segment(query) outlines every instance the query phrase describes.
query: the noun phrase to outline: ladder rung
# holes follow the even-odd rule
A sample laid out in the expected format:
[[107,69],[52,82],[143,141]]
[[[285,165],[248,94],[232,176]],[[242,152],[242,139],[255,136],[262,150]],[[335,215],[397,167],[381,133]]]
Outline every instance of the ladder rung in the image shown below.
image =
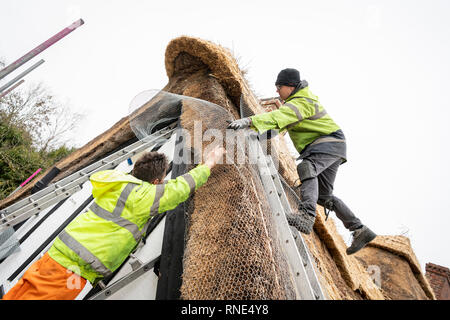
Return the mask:
[[[290,233],[294,240],[296,249],[300,259],[301,270],[294,270],[294,274],[302,279],[302,281],[306,281],[309,285],[305,286],[305,285],[299,287],[303,295],[312,299],[324,299],[324,297],[313,266],[305,244],[301,235],[298,230],[290,226]],[[282,178],[276,169],[270,155],[263,155],[261,148],[257,149],[259,160],[259,153],[266,157],[266,161],[261,162],[267,165],[267,170],[270,174],[272,179],[268,179],[265,188],[269,188],[268,196],[273,198],[273,186],[276,191],[278,196],[277,199],[280,202],[285,214],[292,212],[291,208],[281,181]],[[262,171],[266,171],[266,168],[262,168],[259,165],[261,178],[263,179]],[[277,212],[276,217],[279,217],[279,212]],[[286,239],[286,245],[288,245],[288,241]],[[286,219],[285,224],[288,224]]]
[[[165,136],[174,132],[175,128],[164,128],[150,136],[138,141],[127,147],[126,152],[121,150],[103,159],[98,161],[79,171],[74,173],[69,176],[26,198],[11,205],[3,210],[0,210],[0,214],[9,222],[6,223],[10,224],[12,220],[17,221],[19,216],[26,213],[26,217],[30,217],[29,213],[32,208],[30,205],[42,209],[46,208],[45,204],[51,203],[48,199],[66,197],[72,193],[65,193],[71,189],[86,182],[93,173],[98,171],[110,169],[114,167],[119,163],[127,158],[129,153],[136,154],[144,150]],[[1,223],[0,230],[5,226]],[[13,217],[13,213],[15,218],[8,219],[9,216]]]
[[[280,233],[284,235],[283,243],[287,261],[290,266],[294,280],[293,284],[296,288],[297,298],[304,299],[315,299],[312,287],[303,264],[302,258],[299,253],[296,243],[292,235],[287,221],[285,216],[286,212],[285,199],[284,191],[279,188],[280,183],[276,171],[273,170],[273,163],[269,157],[265,156],[259,143],[254,136],[249,135],[250,142],[249,146],[252,148],[249,152],[256,155],[260,155],[262,159],[257,164],[260,178],[266,192],[267,199],[274,215],[274,221]],[[282,212],[281,215],[276,213]]]
[[64,199],[81,190],[81,188],[78,184],[77,186],[66,192],[56,196],[53,196],[45,202],[41,203],[41,205],[37,207],[31,207],[27,210],[17,215],[13,214],[9,215],[5,220],[2,220],[2,224],[0,224],[0,231],[6,228],[17,224],[23,221],[49,207],[54,204],[55,204]]

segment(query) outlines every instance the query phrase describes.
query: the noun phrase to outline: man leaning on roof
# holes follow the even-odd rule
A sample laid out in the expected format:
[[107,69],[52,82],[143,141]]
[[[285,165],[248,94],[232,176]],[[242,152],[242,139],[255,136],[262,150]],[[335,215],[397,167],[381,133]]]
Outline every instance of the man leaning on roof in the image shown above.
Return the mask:
[[353,254],[362,248],[376,237],[375,233],[362,223],[345,204],[342,200],[333,195],[333,186],[338,169],[341,164],[347,161],[345,136],[340,128],[333,120],[320,103],[317,96],[312,93],[306,80],[301,80],[299,70],[288,68],[279,72],[275,83],[279,96],[284,103],[277,110],[233,121],[228,127],[232,129],[252,128],[261,133],[273,129],[287,131],[302,160],[297,167],[298,174],[301,182],[300,190],[301,198],[299,209],[300,214],[288,214],[287,218],[290,225],[294,226],[303,233],[308,234],[312,231],[315,220],[316,203],[322,205],[325,209],[332,210],[348,230],[352,231],[352,244],[347,250],[347,254]]
[[29,268],[15,286],[9,290],[3,298],[5,300],[71,300],[76,298],[88,281],[94,285],[117,269],[137,246],[144,235],[145,227],[153,216],[173,209],[179,204],[187,200],[194,191],[206,183],[211,170],[222,157],[225,150],[221,147],[216,147],[206,157],[206,161],[187,173],[175,179],[163,181],[169,164],[164,154],[153,152],[146,153],[136,162],[131,175],[115,170],[108,170],[95,173],[90,178],[93,188],[92,194],[95,200],[87,212],[83,213],[76,218],[58,235],[49,251]]

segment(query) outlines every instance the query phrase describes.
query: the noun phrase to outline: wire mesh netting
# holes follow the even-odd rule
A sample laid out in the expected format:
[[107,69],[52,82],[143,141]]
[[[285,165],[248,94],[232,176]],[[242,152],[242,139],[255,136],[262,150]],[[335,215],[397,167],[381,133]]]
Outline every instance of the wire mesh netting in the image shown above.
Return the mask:
[[[222,163],[213,168],[210,177],[205,185],[197,190],[187,202],[185,240],[181,294],[181,299],[297,299],[292,276],[274,219],[259,174],[254,155],[250,153],[243,131],[226,130],[228,120],[233,120],[231,113],[218,105],[202,100],[161,91],[152,91],[142,94],[143,99],[130,108],[130,124],[139,138],[147,136],[161,119],[179,117],[179,128],[183,134],[185,151],[181,160],[189,169],[201,162],[211,147],[219,144],[226,148],[227,153]],[[175,150],[174,162],[177,157],[177,150]]]

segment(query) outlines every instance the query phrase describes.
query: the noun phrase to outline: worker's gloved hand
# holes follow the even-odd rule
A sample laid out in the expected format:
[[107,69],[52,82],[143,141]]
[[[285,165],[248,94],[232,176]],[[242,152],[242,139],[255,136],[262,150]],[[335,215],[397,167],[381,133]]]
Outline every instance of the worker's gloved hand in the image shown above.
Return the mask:
[[227,128],[228,129],[235,129],[233,130],[248,128],[251,126],[251,118],[244,118],[233,121],[229,121],[227,120],[228,123],[230,123]]

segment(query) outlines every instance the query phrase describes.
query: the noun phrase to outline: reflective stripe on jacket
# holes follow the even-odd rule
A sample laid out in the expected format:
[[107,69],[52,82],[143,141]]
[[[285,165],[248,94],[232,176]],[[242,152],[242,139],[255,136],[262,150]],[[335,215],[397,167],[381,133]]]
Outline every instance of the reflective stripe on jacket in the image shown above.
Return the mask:
[[110,275],[118,268],[138,244],[143,235],[144,228],[149,219],[158,214],[173,209],[179,204],[187,200],[192,193],[206,182],[210,174],[210,169],[205,165],[200,165],[176,179],[166,181],[162,184],[154,185],[140,180],[130,175],[114,170],[108,170],[95,173],[90,178],[93,188],[94,201],[87,211],[81,214],[76,218],[58,235],[49,251],[49,255],[56,261],[66,268],[80,275],[94,284],[103,277]]
[[318,138],[322,136],[328,135],[340,129],[340,128],[327,113],[314,94],[310,91],[308,85],[293,93],[278,110],[256,115],[251,117],[253,127],[261,133],[271,129],[279,129],[281,132],[287,130],[294,145],[299,153],[308,145],[313,142]]

